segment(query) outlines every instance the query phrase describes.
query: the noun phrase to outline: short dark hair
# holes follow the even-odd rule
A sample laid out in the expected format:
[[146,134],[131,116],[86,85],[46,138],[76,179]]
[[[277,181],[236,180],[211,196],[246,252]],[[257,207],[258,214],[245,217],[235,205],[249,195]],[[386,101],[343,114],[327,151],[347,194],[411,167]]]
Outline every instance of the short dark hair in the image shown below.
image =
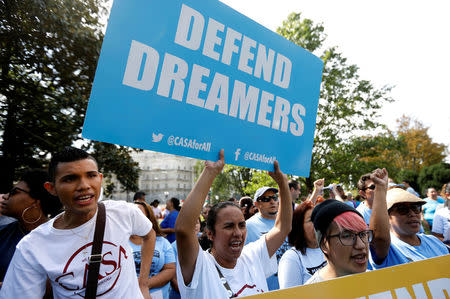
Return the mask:
[[235,207],[241,211],[240,207],[236,204],[234,202],[228,201],[223,201],[225,202],[220,202],[212,206],[208,214],[206,221],[206,228],[214,234],[215,234],[215,224],[217,219],[217,215],[220,210],[225,208],[229,206]]
[[295,190],[299,189],[300,185],[301,184],[297,181],[293,180],[289,180],[288,183],[289,189],[292,188],[296,189]]
[[180,206],[180,200],[177,198],[173,197],[169,199],[172,203],[174,207],[175,210],[180,211],[181,207]]
[[360,190],[364,191],[365,189],[365,182],[368,180],[370,180],[371,174],[372,173],[367,173],[363,175],[362,175],[359,180],[358,179],[357,186],[358,190]]
[[69,146],[67,146],[60,151],[52,155],[48,168],[48,172],[50,180],[54,183],[56,175],[56,170],[59,163],[72,162],[87,159],[92,159],[97,165],[97,162],[94,157],[93,157],[84,150]]
[[139,192],[136,192],[133,198],[133,201],[135,201],[139,199],[140,199],[146,195],[146,193],[142,191],[137,191]]
[[295,247],[298,250],[304,255],[306,254],[307,243],[305,235],[304,227],[304,223],[305,215],[308,210],[312,210],[314,208],[314,204],[310,201],[305,201],[294,210],[292,221],[292,229],[288,236],[288,241],[290,245]]
[[20,180],[26,183],[30,191],[29,192],[30,197],[40,201],[40,205],[44,214],[47,216],[49,215],[52,217],[56,216],[62,209],[62,205],[58,198],[58,197],[51,195],[44,187],[45,182],[49,181],[49,176],[47,171],[40,169],[32,169],[24,172],[22,175]]

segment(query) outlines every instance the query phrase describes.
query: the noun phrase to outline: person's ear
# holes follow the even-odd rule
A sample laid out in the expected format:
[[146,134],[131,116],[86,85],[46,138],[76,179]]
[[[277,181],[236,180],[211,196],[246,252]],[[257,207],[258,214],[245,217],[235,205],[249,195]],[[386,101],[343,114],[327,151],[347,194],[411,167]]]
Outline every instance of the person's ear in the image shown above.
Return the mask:
[[214,239],[214,234],[210,231],[212,230],[206,229],[205,230],[208,238],[212,243]]
[[54,183],[50,182],[45,182],[44,185],[44,187],[51,195],[56,196],[57,196],[57,194],[55,188]]
[[329,254],[328,243],[325,238],[324,238],[320,244],[319,245],[322,251],[325,255],[328,255]]

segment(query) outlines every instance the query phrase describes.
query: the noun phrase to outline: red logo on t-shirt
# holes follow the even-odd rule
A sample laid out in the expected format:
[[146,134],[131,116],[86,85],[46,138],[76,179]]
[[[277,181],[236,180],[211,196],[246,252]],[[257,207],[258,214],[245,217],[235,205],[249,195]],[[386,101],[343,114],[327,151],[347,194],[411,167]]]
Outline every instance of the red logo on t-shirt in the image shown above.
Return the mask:
[[[54,281],[67,291],[74,291],[74,294],[84,298],[84,295],[86,287],[88,270],[88,261],[91,251],[93,241],[77,249],[67,262],[63,270],[62,275],[58,276]],[[103,241],[102,258],[99,274],[98,281],[97,296],[101,296],[107,293],[113,289],[119,278],[122,270],[122,258],[127,259],[128,257],[125,249],[119,245],[119,246],[107,241]]]

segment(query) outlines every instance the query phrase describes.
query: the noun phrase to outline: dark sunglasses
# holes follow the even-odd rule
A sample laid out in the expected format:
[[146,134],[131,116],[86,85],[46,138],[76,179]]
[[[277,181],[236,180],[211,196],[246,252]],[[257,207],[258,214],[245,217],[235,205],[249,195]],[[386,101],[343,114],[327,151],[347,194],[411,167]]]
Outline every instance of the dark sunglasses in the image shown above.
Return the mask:
[[375,190],[376,186],[374,185],[370,185],[370,186],[363,188],[363,192],[364,191],[368,189]]
[[422,205],[420,204],[412,204],[410,205],[400,205],[393,207],[393,211],[394,209],[398,214],[403,215],[408,215],[410,210],[414,212],[415,214],[419,214],[422,210]]
[[270,202],[272,200],[275,202],[279,201],[278,200],[278,196],[276,195],[272,195],[274,196],[264,196],[264,197],[262,196],[257,199],[257,201],[264,202]]
[[18,193],[20,193],[17,191],[19,191],[29,194],[30,192],[18,187],[14,187],[8,192],[9,196],[13,196]]

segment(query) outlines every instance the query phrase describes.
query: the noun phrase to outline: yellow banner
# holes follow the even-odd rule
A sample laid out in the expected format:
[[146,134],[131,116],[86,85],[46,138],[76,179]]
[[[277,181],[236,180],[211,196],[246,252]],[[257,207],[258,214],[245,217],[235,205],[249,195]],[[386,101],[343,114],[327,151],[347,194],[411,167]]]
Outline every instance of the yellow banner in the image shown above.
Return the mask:
[[368,272],[339,278],[318,283],[265,293],[260,295],[251,296],[247,298],[261,299],[268,298],[274,299],[279,298],[298,298],[305,299],[312,298],[329,299],[327,298],[346,299],[415,299],[429,298],[438,299],[450,299],[450,255],[439,257]]

